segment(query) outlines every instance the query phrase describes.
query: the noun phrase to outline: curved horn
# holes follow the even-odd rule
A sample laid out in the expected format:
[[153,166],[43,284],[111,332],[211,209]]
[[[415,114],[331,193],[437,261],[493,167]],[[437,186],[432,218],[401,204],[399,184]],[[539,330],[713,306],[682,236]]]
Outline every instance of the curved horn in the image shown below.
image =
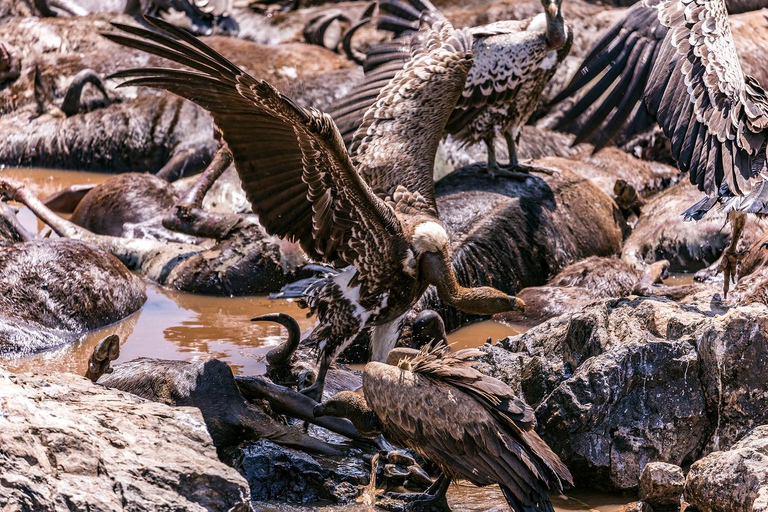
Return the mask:
[[[342,39],[342,48],[347,58],[360,65],[364,63],[366,56],[365,54],[357,50],[352,47],[352,39],[357,31],[362,27],[368,24],[371,20],[370,16],[364,17],[361,19],[347,30]],[[371,8],[369,7],[366,12]]]
[[107,102],[109,99],[109,95],[101,79],[96,72],[91,69],[84,69],[76,75],[66,93],[61,109],[67,117],[73,116],[79,112],[80,106],[80,100],[84,86],[89,83],[96,87],[102,94]]
[[286,341],[269,351],[266,356],[266,360],[270,366],[282,366],[286,365],[297,348],[301,338],[301,333],[300,328],[296,320],[288,314],[282,313],[271,313],[252,318],[251,321],[256,322],[273,322],[279,324],[287,329],[288,333],[288,337]]

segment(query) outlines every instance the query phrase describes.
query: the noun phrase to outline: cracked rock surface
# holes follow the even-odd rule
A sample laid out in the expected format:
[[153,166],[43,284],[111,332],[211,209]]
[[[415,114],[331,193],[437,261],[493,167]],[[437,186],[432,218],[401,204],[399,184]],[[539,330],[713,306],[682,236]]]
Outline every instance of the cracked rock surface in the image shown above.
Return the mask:
[[646,464],[657,461],[685,466],[711,452],[729,446],[757,425],[768,422],[768,367],[763,363],[768,353],[768,308],[760,304],[727,308],[713,292],[702,292],[678,303],[662,298],[632,297],[599,301],[574,314],[560,316],[522,334],[483,348],[487,354],[484,370],[509,383],[536,411],[539,433],[570,468],[579,487],[612,490],[634,489]]
[[151,510],[166,511],[249,511],[247,484],[237,471],[219,461],[199,410],[187,407],[172,407],[143,400],[135,396],[93,384],[85,378],[65,373],[51,375],[10,374],[0,366],[0,509],[46,511],[72,510],[127,511]]

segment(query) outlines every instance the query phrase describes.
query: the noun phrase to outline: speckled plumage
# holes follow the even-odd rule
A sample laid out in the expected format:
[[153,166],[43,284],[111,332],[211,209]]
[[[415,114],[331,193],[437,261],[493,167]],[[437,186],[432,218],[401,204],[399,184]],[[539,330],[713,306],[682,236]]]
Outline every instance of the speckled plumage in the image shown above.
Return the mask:
[[[450,264],[447,240],[437,252],[420,253],[419,225],[428,222],[444,233],[435,202],[432,170],[441,132],[460,94],[471,63],[471,38],[466,31],[455,30],[447,21],[436,22],[424,36],[424,43],[413,50],[411,59],[381,91],[375,104],[364,116],[363,126],[350,157],[333,120],[326,113],[298,106],[266,82],[254,78],[193,37],[160,20],[150,21],[173,38],[136,27],[116,26],[138,38],[115,33],[104,34],[115,42],[149,51],[195,70],[140,69],[121,72],[114,76],[131,79],[124,84],[163,88],[194,101],[211,112],[230,149],[245,192],[266,231],[297,242],[310,257],[346,269],[312,284],[304,300],[319,321],[311,336],[320,348],[320,384],[329,364],[367,326],[382,326],[396,321],[415,303],[430,283],[455,292],[458,286]],[[497,290],[481,288],[496,306],[487,312],[512,309],[516,302]],[[408,115],[421,109],[430,111],[429,117]]]
[[472,358],[483,353],[471,349],[448,354],[444,345],[432,349],[426,348],[410,360],[402,361],[398,367],[379,363],[370,363],[364,368],[363,387],[366,402],[378,419],[381,430],[388,439],[397,444],[408,447],[439,466],[450,479],[465,479],[479,486],[499,484],[514,511],[552,511],[547,493],[561,491],[563,482],[573,483],[569,471],[533,429],[534,418],[532,409],[515,395],[507,385],[476,370]]
[[[474,64],[469,74],[460,98],[444,130],[460,141],[468,144],[485,141],[491,152],[494,137],[509,134],[510,153],[514,153],[514,145],[522,127],[534,112],[544,88],[570,50],[572,35],[570,28],[562,22],[562,16],[558,13],[559,21],[551,21],[545,13],[530,19],[517,21],[503,21],[472,28]],[[331,113],[338,124],[346,142],[350,142],[359,123],[362,113],[370,102],[377,87],[396,72],[398,63],[406,58],[411,47],[421,44],[421,35],[417,30],[420,17],[428,23],[444,18],[436,8],[423,0],[412,0],[412,5],[396,0],[380,1],[380,9],[385,13],[378,27],[393,30],[399,39],[372,49],[366,62],[367,79],[348,96],[335,105]],[[553,28],[559,22],[560,28]]]
[[604,76],[591,86],[581,100],[564,114],[564,119],[574,120],[596,102],[599,106],[589,114],[578,140],[590,140],[600,149],[624,129],[626,138],[646,128],[650,119],[655,119],[671,141],[672,154],[681,170],[688,173],[691,181],[708,196],[685,212],[691,217],[700,218],[718,202],[746,213],[768,214],[768,168],[766,162],[768,135],[768,96],[755,79],[743,73],[731,32],[724,0],[644,0],[628,10],[626,16],[609,31],[585,60],[573,81],[555,100],[561,100]]

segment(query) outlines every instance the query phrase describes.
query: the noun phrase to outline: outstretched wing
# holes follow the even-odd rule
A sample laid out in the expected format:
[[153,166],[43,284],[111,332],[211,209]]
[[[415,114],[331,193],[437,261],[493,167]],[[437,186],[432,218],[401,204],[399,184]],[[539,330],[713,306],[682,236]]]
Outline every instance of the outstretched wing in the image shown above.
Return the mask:
[[669,28],[643,97],[645,104],[671,141],[672,151],[680,169],[689,173],[691,181],[709,195],[717,195],[724,180],[731,192],[738,195],[747,195],[753,186],[747,182],[765,167],[765,155],[757,152],[765,150],[768,122],[768,99],[765,92],[753,78],[744,75],[733,40],[724,0],[694,0],[687,3],[676,0],[659,3],[659,22]]
[[[624,20],[614,27],[590,55],[572,84],[558,99],[568,95],[605,71],[603,76],[565,116],[568,120],[577,117],[608,91],[607,95],[591,116],[579,140],[593,140],[599,148],[608,143],[635,110],[632,125],[641,125],[646,114],[655,118],[672,143],[672,154],[681,170],[688,172],[692,182],[714,199],[726,189],[736,195],[746,195],[753,189],[749,180],[765,169],[765,150],[768,122],[768,99],[765,92],[754,79],[743,74],[732,37],[724,0],[644,0],[628,11]],[[646,110],[636,104],[641,97]]]
[[375,101],[380,91],[388,84],[410,59],[413,49],[424,45],[424,36],[435,22],[444,19],[442,13],[427,0],[379,0],[377,4],[379,13],[377,27],[380,30],[391,32],[395,38],[391,41],[375,45],[367,53],[363,65],[366,78],[354,88],[352,92],[335,103],[329,111],[336,122],[342,134],[345,144],[349,147],[366,111]]
[[[642,98],[652,68],[668,30],[658,22],[658,11],[654,2],[650,0],[640,2],[632,6],[621,20],[611,27],[585,58],[580,68],[566,88],[553,99],[551,103],[558,103],[569,97],[574,97],[582,89],[591,84],[579,100],[563,114],[557,128],[574,132],[577,136],[574,145],[587,141],[593,144],[596,151],[608,145],[618,136],[625,140],[650,128],[653,122],[642,103]],[[590,109],[594,104],[598,108]]]
[[454,29],[447,20],[439,20],[423,33],[423,43],[412,50],[410,61],[382,89],[374,103],[366,112],[350,146],[349,151],[361,174],[374,191],[382,197],[392,196],[398,187],[404,187],[414,199],[408,202],[407,206],[437,216],[433,177],[435,156],[447,122],[463,89],[472,61],[471,53],[472,39],[468,31]]
[[114,24],[129,35],[110,33],[103,34],[115,42],[161,56],[193,70],[150,68],[123,71],[114,76],[131,79],[122,84],[165,89],[195,102],[211,112],[233,154],[236,167],[247,195],[265,228],[269,233],[298,242],[310,257],[331,263],[355,265],[365,277],[375,276],[387,271],[390,263],[399,265],[408,247],[400,225],[390,207],[374,195],[355,170],[332,120],[328,115],[313,109],[303,109],[264,81],[253,78],[193,36],[158,19],[149,19],[162,33],[157,33],[136,27]]

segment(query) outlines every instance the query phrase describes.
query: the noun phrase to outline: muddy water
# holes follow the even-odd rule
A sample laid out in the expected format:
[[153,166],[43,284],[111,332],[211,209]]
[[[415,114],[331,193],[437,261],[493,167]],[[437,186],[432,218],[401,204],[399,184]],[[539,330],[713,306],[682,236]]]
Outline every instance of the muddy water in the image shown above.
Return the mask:
[[[108,334],[117,333],[121,339],[121,354],[118,362],[144,357],[184,360],[196,360],[214,357],[225,360],[237,374],[256,375],[265,372],[263,358],[267,351],[281,341],[285,333],[279,325],[268,323],[253,323],[248,320],[257,315],[274,312],[285,312],[297,318],[303,332],[314,324],[294,302],[270,300],[264,297],[210,297],[168,291],[151,284],[147,288],[148,300],[142,309],[127,319],[93,333],[73,344],[29,357],[4,361],[11,371],[27,371],[46,372],[65,371],[82,374],[95,344]],[[97,183],[109,177],[101,174],[27,169],[7,169],[0,172],[28,183],[41,198],[72,184]],[[456,512],[469,512],[506,509],[502,495],[496,487],[479,489],[464,482],[449,489],[449,501]],[[618,512],[624,504],[632,501],[631,497],[575,493],[567,497],[556,497],[552,499],[558,512]],[[482,345],[489,337],[494,340],[524,332],[524,327],[488,321],[465,327],[449,335],[449,341],[458,349]],[[265,512],[326,511],[371,511],[375,509],[362,504],[343,507],[298,507],[281,504],[262,508]],[[19,215],[26,229],[40,231],[43,227],[29,211],[22,210]]]

